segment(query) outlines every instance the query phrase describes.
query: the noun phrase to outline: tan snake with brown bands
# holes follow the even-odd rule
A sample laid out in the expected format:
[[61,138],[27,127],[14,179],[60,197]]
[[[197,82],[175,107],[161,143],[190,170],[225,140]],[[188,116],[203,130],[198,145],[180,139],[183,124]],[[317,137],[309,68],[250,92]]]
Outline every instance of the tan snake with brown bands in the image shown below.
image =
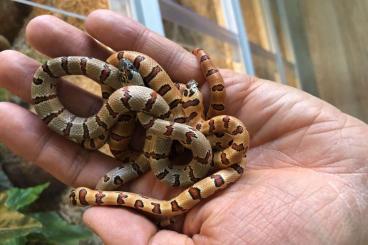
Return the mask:
[[[96,59],[88,59],[84,57],[63,57],[50,60],[36,71],[32,89],[35,107],[36,111],[48,124],[55,131],[78,143],[82,143],[86,148],[97,148],[104,144],[106,140],[109,140],[110,130],[114,133],[116,123],[124,116],[129,115],[133,112],[141,112],[154,113],[156,103],[165,105],[166,111],[161,115],[154,114],[155,117],[169,118],[174,121],[181,121],[185,117],[180,108],[180,100],[175,97],[179,91],[166,74],[167,84],[158,83],[157,79],[164,79],[166,75],[161,75],[162,68],[150,73],[144,80],[165,95],[169,94],[166,99],[169,105],[164,101],[160,95],[145,87],[137,87],[132,95],[130,90],[125,90],[131,86],[120,88],[112,94],[104,104],[97,114],[87,118],[78,117],[70,112],[62,105],[57,96],[56,83],[56,78],[66,75],[73,74],[78,75],[83,74],[111,88],[118,87],[118,82],[109,78],[114,77],[119,78],[120,84],[127,85],[137,83],[128,79],[126,75],[114,67]],[[132,179],[148,171],[150,163],[154,164],[157,160],[166,166],[170,165],[169,155],[171,143],[174,138],[166,132],[165,126],[161,126],[162,137],[155,139],[156,134],[151,134],[152,140],[155,144],[153,148],[147,148],[151,146],[146,140],[145,152],[135,155],[137,159],[129,159],[132,170],[127,178]],[[212,153],[209,149],[198,152],[186,169],[182,166],[172,166],[168,173],[160,180],[175,186],[189,185],[195,182],[190,177],[190,172],[194,175],[196,180],[206,176],[210,167]],[[184,137],[190,137],[186,133],[205,139],[196,129],[185,126],[180,129],[188,128],[188,132],[180,131]],[[142,56],[142,54],[134,53],[143,61],[141,67],[145,67],[144,60],[152,64],[151,58]],[[157,128],[158,122],[152,123],[153,128]],[[163,90],[169,83],[172,88]],[[204,139],[203,147],[209,146]],[[177,123],[173,123],[170,127],[176,127]],[[161,171],[154,174],[160,177]],[[183,147],[193,148],[187,144]],[[190,169],[196,169],[195,173]],[[119,105],[124,105],[120,109]]]
[[[149,167],[147,161],[145,161],[131,157],[130,150],[124,145],[119,143],[119,138],[114,138],[109,142],[111,150],[116,157],[122,160],[125,164],[110,171],[98,182],[97,189],[104,190],[113,190],[151,168],[158,179],[165,183],[174,186],[188,186],[207,175],[210,166],[202,163],[207,163],[211,162],[211,155],[209,151],[202,157],[194,157],[187,167],[171,164],[168,159],[172,141],[162,141],[156,142],[156,134],[151,134],[150,136],[155,144],[151,145],[146,142],[144,149],[146,158],[149,158]],[[107,61],[117,67],[121,68],[122,61],[129,60],[141,76],[145,84],[159,93],[166,101],[170,105],[170,109],[172,116],[171,121],[185,123],[187,119],[186,114],[187,109],[182,106],[182,96],[176,85],[160,65],[150,57],[141,53],[132,51],[121,51],[110,56]],[[120,134],[124,134],[124,129],[120,127],[120,132],[116,131],[113,135]],[[134,167],[136,170],[138,166],[141,171],[131,171]],[[191,148],[183,144],[184,147]],[[196,169],[199,171],[192,171]]]
[[[162,161],[167,153],[167,142],[171,142],[175,138],[192,150],[195,158],[200,165],[182,168],[187,171],[186,178],[195,182],[203,177],[197,176],[201,165],[209,165],[212,159],[211,154],[211,148],[200,132],[189,126],[162,120],[155,117],[168,118],[169,112],[162,109],[161,113],[155,114],[152,109],[153,104],[158,108],[157,101],[164,101],[159,96],[147,88],[131,86],[112,92],[117,87],[136,83],[136,81],[127,81],[128,74],[102,62],[84,57],[62,57],[62,58],[50,60],[36,72],[32,88],[32,97],[34,101],[36,110],[52,129],[89,148],[96,148],[108,139],[109,133],[120,117],[135,107],[135,111],[149,112],[153,117],[142,113],[138,115],[139,120],[148,130],[148,136],[145,145],[145,154],[139,154],[145,167],[152,159],[157,161],[157,172],[163,169]],[[200,181],[169,201],[163,201],[146,198],[134,193],[92,191],[82,187],[74,191],[71,196],[72,203],[83,205],[123,205],[128,206],[159,215],[172,216],[185,212],[200,200],[207,197],[211,194],[239,178],[243,171],[239,164],[248,146],[248,135],[245,128],[238,119],[227,116],[220,116],[207,121],[197,120],[196,126],[209,135],[220,132],[233,136],[232,145],[221,152],[215,152],[214,162],[221,168],[232,166],[216,173]],[[97,114],[89,118],[78,118],[63,107],[57,97],[55,82],[55,78],[69,74],[83,74],[103,84],[103,90],[108,92],[107,101]],[[171,81],[160,66],[147,56],[136,52],[126,51],[115,54],[119,61],[123,58],[130,58],[142,77],[144,82],[163,96],[171,113],[170,119],[178,122],[189,121],[195,118],[184,119],[191,115],[181,107],[183,105],[182,96],[179,90]],[[211,88],[223,82],[217,71],[209,75],[217,74]],[[143,172],[136,163],[131,163],[131,171]],[[154,138],[156,133],[170,141]],[[176,177],[168,182],[180,185]],[[140,106],[134,103],[134,98],[141,102]],[[194,148],[191,142],[199,142]],[[199,145],[204,146],[198,148],[198,152],[193,151]],[[165,169],[161,174],[171,170]],[[201,58],[202,62],[209,59]],[[210,112],[206,114],[211,114],[216,112]],[[203,52],[198,52],[202,56]],[[149,61],[145,63],[141,61]],[[207,168],[204,172],[208,172]]]

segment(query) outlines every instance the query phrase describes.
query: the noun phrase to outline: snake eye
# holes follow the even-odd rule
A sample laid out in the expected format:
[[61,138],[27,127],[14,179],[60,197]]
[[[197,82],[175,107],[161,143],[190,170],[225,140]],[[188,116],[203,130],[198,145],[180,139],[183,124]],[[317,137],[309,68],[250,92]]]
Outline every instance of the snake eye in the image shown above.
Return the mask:
[[131,63],[126,59],[124,58],[120,60],[120,66],[124,69],[128,69]]
[[127,72],[128,79],[131,80],[133,79],[133,74],[129,69]]

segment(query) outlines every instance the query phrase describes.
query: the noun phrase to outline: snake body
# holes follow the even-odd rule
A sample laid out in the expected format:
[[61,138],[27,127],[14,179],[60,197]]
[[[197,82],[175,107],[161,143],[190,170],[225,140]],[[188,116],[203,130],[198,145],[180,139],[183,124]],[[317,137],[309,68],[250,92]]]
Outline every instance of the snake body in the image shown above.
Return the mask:
[[80,205],[84,206],[89,205],[98,205],[121,206],[129,207],[159,216],[170,217],[182,214],[188,211],[195,205],[204,199],[212,195],[216,192],[227,187],[227,186],[240,178],[244,170],[240,165],[235,164],[230,167],[219,171],[212,175],[201,180],[169,200],[160,200],[149,198],[139,194],[119,191],[102,191],[94,190],[84,187],[80,187],[73,190],[70,196],[73,205]]
[[[201,200],[240,178],[244,170],[240,165],[248,146],[248,134],[241,121],[233,117],[224,115],[224,85],[221,75],[211,62],[207,54],[202,50],[197,49],[193,53],[198,57],[202,72],[210,86],[211,95],[209,110],[204,113],[202,96],[196,83],[192,81],[186,85],[173,83],[168,75],[158,63],[146,55],[131,51],[118,52],[109,57],[106,63],[93,58],[81,57],[62,57],[49,60],[36,71],[32,85],[32,97],[35,109],[41,118],[56,132],[89,149],[97,149],[107,142],[114,156],[122,161],[123,165],[110,171],[99,182],[96,191],[83,187],[73,190],[70,196],[73,205],[118,205],[127,206],[157,215],[171,217],[187,211]],[[89,117],[79,117],[66,109],[59,100],[56,87],[58,78],[70,74],[87,76],[101,85],[104,104],[96,114]],[[191,186],[169,201],[150,198],[134,193],[111,191],[148,171],[151,168],[156,177],[162,181],[173,186]],[[192,160],[186,165],[172,165],[169,156],[174,140],[192,151]],[[146,132],[144,147],[142,152],[133,152],[128,146],[137,120],[145,128]],[[218,171],[207,177],[208,173]]]
[[[153,90],[142,86],[134,86],[135,81],[126,80],[125,75],[114,67],[98,60],[81,57],[63,57],[48,61],[36,71],[32,89],[34,108],[40,116],[52,129],[70,139],[91,149],[101,147],[108,139],[109,132],[119,120],[122,121],[133,112],[145,112],[159,118],[170,118],[173,125],[166,125],[167,121],[156,119],[142,115],[147,132],[155,143],[154,150],[147,139],[144,150],[146,151],[137,155],[135,159],[131,159],[127,166],[132,168],[139,176],[148,170],[149,162],[154,166],[159,164],[167,169],[170,164],[169,155],[173,137],[180,137],[185,146],[193,142],[197,148],[187,147],[194,149],[198,148],[204,151],[193,152],[193,159],[187,168],[181,166],[171,167],[169,174],[163,170],[165,174],[161,180],[175,186],[189,185],[193,183],[186,173],[192,169],[196,169],[195,178],[199,179],[207,175],[212,157],[212,152],[205,139],[201,144],[196,144],[198,137],[206,139],[199,131],[184,124],[180,125],[174,121],[185,121],[185,116],[179,106],[181,97],[176,98],[180,92],[165,73],[166,77],[160,76],[160,72],[155,71],[156,76],[151,75],[153,72],[148,73],[148,78],[142,75],[144,81],[161,93],[163,97]],[[120,86],[113,83],[119,77],[123,86],[111,94],[96,115],[86,118],[79,117],[68,111],[57,98],[56,79],[67,74],[84,75],[111,88]],[[153,169],[156,176],[162,176],[161,166]],[[161,89],[168,84],[159,83],[158,79],[170,82],[170,89]],[[173,129],[179,126],[180,130],[175,130],[171,136],[167,131],[166,126]],[[142,62],[148,59],[148,64],[152,64],[151,58],[142,59],[141,67],[149,66]],[[129,173],[128,179],[132,179],[136,176]],[[162,138],[155,138],[157,133],[161,134]],[[167,94],[171,95],[165,101],[164,98]],[[116,139],[116,130],[113,138]],[[136,56],[141,57],[141,53]],[[161,67],[158,71],[163,71]]]

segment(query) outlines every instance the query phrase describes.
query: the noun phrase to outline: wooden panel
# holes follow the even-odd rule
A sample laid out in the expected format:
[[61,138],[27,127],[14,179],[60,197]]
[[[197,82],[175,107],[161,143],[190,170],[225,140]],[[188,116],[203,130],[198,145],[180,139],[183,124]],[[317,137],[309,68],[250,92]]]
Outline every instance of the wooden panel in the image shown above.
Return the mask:
[[275,81],[280,80],[279,77],[275,61],[275,57],[271,50],[271,45],[270,45],[264,18],[261,5],[259,0],[241,0],[242,13],[246,27],[247,34],[251,49],[254,68],[255,68],[255,72],[258,77]]
[[[59,9],[68,11],[87,16],[91,12],[94,10],[108,8],[108,0],[77,0],[79,1],[71,0],[32,0],[34,2],[54,7]],[[33,8],[32,16],[36,16],[44,14],[50,14],[54,15],[75,26],[81,29],[84,29],[84,21],[71,17],[55,13],[45,10],[37,8]]]
[[348,71],[350,75],[350,84],[352,91],[353,102],[358,106],[357,116],[368,122],[368,112],[367,108],[368,104],[368,36],[367,28],[368,18],[368,1],[364,0],[347,1],[341,0],[336,1],[331,1],[338,17],[337,21],[340,28],[341,39],[344,45],[344,50],[346,61]]
[[[195,31],[166,20],[163,20],[164,28],[166,37],[176,42],[185,48],[190,51],[195,48],[199,47],[205,49],[210,54],[211,58],[218,67],[236,70],[242,70],[241,64],[237,64],[237,60],[233,58],[237,56],[236,52],[238,52],[237,47],[232,46],[231,44],[215,38],[204,33]],[[175,2],[191,10],[197,14],[206,17],[220,26],[224,24],[224,20],[221,7],[219,0],[192,1],[188,0],[176,0]]]
[[[368,76],[367,72],[368,52],[367,48],[368,34],[364,29],[368,20],[368,2],[364,0],[347,1],[341,0],[294,0],[290,1],[286,0],[286,7],[290,4],[296,4],[300,13],[299,24],[303,25],[306,41],[305,46],[299,45],[295,52],[304,52],[303,48],[308,50],[312,66],[309,71],[314,73],[319,95],[321,98],[335,105],[343,111],[362,119],[368,122],[368,112],[366,108],[368,105],[368,97],[366,93],[368,88]],[[299,67],[299,71],[303,71],[304,67]]]
[[336,105],[344,111],[348,111],[357,115],[357,107],[353,99],[353,93],[350,81],[351,80],[344,51],[344,45],[341,36],[336,13],[330,1],[309,0],[303,1],[303,5],[302,9],[305,17],[305,29],[307,34],[309,49],[314,67],[320,97]]
[[245,21],[248,39],[252,42],[255,43],[263,49],[270,51],[271,49],[265,26],[263,15],[261,8],[260,1],[256,0],[241,0],[242,14]]
[[314,70],[308,45],[307,35],[307,31],[305,30],[304,19],[300,17],[304,15],[300,1],[290,0],[279,0],[284,2],[283,6],[280,6],[280,8],[285,7],[285,16],[288,27],[290,34],[291,42],[294,53],[295,60],[295,64],[298,70],[299,74],[299,79],[301,88],[307,92],[316,96],[318,96],[318,91],[316,83],[316,79]]

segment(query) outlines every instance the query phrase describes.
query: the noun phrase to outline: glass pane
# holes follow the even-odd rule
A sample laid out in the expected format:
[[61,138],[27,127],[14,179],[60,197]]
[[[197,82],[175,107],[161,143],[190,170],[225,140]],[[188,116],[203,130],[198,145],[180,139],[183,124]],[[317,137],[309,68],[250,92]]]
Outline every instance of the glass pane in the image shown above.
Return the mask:
[[166,37],[174,41],[190,51],[198,47],[202,47],[209,53],[215,64],[219,67],[232,69],[238,70],[243,66],[240,62],[240,57],[236,57],[239,53],[236,47],[228,43],[223,42],[212,37],[183,27],[169,21],[163,20],[165,32]]
[[295,87],[300,88],[300,83],[299,78],[296,73],[296,67],[295,63],[289,62],[291,61],[283,60],[283,62],[285,69],[286,77],[288,86],[289,85]]
[[215,64],[219,67],[227,68],[239,71],[243,71],[244,67],[242,63],[239,48],[235,34],[224,28],[219,25],[219,17],[222,10],[214,7],[219,6],[220,1],[178,1],[173,2],[169,1],[164,1],[160,2],[165,34],[165,36],[181,45],[188,50],[192,50],[199,47],[204,49],[209,53]]
[[225,25],[223,13],[221,4],[221,0],[203,0],[199,1],[185,0],[173,0],[178,4],[190,9],[194,12],[213,21],[219,25],[225,27]]
[[287,34],[281,21],[276,3],[277,1],[241,0],[242,11],[247,31],[248,38],[251,44],[251,49],[256,75],[256,76],[274,81],[286,83],[295,87],[299,87],[299,82],[295,70],[295,66],[291,48],[289,43],[287,41]]
[[248,39],[250,42],[252,55],[256,76],[266,79],[276,81],[280,81],[275,60],[275,55],[272,51],[271,44],[269,40],[265,20],[262,9],[261,1],[257,0],[242,0],[240,1],[242,8],[242,14],[244,19],[248,37]]
[[271,53],[263,49],[259,46],[253,43],[251,43],[251,48],[253,63],[255,70],[256,76],[264,79],[268,79],[274,81],[278,81],[279,79],[274,54]]
[[300,83],[299,78],[296,73],[295,59],[290,38],[289,30],[287,25],[287,21],[285,17],[281,11],[280,13],[280,9],[277,5],[277,1],[269,1],[270,10],[272,15],[272,20],[275,28],[276,36],[280,51],[280,54],[282,58],[285,71],[286,79],[288,85],[295,87],[300,87]]
[[290,30],[290,34],[294,50],[295,59],[298,66],[302,88],[311,93],[312,93],[333,104],[343,111],[348,113],[368,122],[368,98],[367,94],[368,88],[367,63],[368,51],[367,47],[368,39],[368,35],[365,27],[368,22],[368,1],[364,0],[348,1],[324,1],[312,0],[308,1],[298,0],[292,1],[282,1],[287,22]]

